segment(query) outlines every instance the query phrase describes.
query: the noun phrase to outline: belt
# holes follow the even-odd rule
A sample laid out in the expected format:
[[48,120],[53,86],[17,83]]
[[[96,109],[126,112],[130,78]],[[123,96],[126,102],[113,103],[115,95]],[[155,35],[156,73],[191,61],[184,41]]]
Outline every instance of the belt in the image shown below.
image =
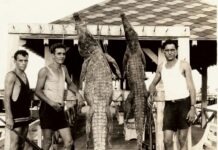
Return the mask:
[[188,99],[190,97],[187,97],[185,98],[172,100],[167,100],[164,102],[170,102],[174,103],[184,101]]

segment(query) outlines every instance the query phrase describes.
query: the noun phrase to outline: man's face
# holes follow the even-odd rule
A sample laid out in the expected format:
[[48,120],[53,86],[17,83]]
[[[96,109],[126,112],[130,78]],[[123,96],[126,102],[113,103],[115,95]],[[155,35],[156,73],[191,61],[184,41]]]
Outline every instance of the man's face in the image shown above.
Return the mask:
[[16,68],[18,68],[20,70],[25,71],[26,68],[28,63],[28,55],[24,56],[20,54],[18,54],[16,60],[14,60],[14,62],[16,66]]
[[164,47],[166,48],[163,50],[165,56],[168,61],[170,61],[174,60],[177,56],[178,52],[174,44],[168,44]]
[[53,59],[56,63],[61,64],[63,64],[66,56],[66,50],[63,48],[56,48],[54,54],[53,55]]

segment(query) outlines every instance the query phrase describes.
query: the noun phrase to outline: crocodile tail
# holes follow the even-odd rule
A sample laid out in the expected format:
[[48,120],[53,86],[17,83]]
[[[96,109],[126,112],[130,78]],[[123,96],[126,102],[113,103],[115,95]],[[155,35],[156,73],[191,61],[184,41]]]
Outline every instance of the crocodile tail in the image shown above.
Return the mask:
[[75,21],[75,24],[78,35],[79,40],[78,42],[78,46],[79,52],[82,57],[89,57],[95,50],[100,49],[101,49],[101,48],[98,42],[94,39],[93,35],[89,32],[84,21],[83,22],[79,14],[77,13],[76,12],[73,16]]
[[107,127],[107,116],[105,112],[96,112],[93,114],[92,121],[92,126],[93,138],[94,146],[94,150],[106,150],[106,146],[107,130],[108,132]]
[[121,17],[124,29],[126,39],[130,41],[134,40],[138,40],[138,35],[137,34],[130,23],[129,22],[125,14],[123,13],[120,15]]
[[140,44],[139,46],[138,36],[136,32],[133,28],[131,24],[129,22],[125,14],[123,13],[119,16],[121,16],[122,21],[125,34],[126,40],[127,40],[127,44],[131,51],[132,52],[136,52],[137,50],[138,48],[139,50]]

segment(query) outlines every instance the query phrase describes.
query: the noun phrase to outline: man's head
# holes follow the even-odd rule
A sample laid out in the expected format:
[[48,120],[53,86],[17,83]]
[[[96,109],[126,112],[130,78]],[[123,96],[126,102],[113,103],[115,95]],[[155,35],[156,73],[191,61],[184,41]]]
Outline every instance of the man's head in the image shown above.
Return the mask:
[[66,56],[66,46],[64,44],[60,43],[56,43],[54,44],[50,47],[50,51],[52,55],[53,59],[53,61],[59,64],[63,64]]
[[24,50],[19,50],[15,52],[14,57],[14,62],[16,66],[17,69],[24,71],[26,69],[28,61],[28,53]]
[[167,60],[167,61],[171,61],[175,59],[176,59],[176,58],[178,54],[178,46],[177,41],[169,40],[167,40],[163,43],[162,48],[163,52]]

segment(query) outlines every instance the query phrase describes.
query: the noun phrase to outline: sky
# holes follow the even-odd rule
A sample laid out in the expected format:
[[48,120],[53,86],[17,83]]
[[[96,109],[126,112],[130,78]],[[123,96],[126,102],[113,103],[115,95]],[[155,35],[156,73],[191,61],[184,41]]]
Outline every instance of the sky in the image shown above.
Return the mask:
[[[8,40],[7,42],[8,37],[7,30],[8,24],[15,23],[49,23],[58,19],[62,18],[71,14],[74,12],[84,9],[95,4],[102,2],[106,0],[0,0],[0,49],[1,53],[0,58],[0,89],[4,88],[4,78],[7,71],[7,63],[11,57],[8,48],[7,50],[8,44]],[[31,63],[36,63],[37,65],[33,72],[30,68],[27,68],[27,71],[32,78],[33,82],[36,82],[36,77],[38,70],[44,65],[43,61],[39,58],[34,58],[34,62],[28,62]],[[211,73],[211,78],[208,82],[208,84],[212,84],[216,87],[218,87],[218,84],[214,84],[212,83],[217,83],[218,69],[217,67],[213,67],[209,69],[210,75]],[[200,76],[197,71],[193,71],[195,78],[195,85],[196,83],[198,88],[200,85],[199,80],[200,82]],[[213,4],[217,4],[216,0],[200,0],[208,3]],[[33,57],[31,53],[29,61],[33,61],[31,58]],[[33,87],[36,85],[30,85]]]

